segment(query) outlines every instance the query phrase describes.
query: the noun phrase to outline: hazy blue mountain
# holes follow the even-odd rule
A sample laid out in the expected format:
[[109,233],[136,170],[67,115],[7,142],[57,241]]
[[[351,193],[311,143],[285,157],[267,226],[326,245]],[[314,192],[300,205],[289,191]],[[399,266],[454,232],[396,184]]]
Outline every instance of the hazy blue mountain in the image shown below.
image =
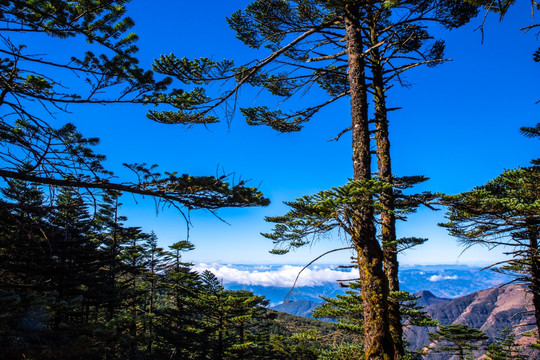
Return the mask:
[[311,318],[312,313],[321,303],[320,301],[314,302],[316,301],[302,300],[292,301],[288,300],[278,305],[272,307],[272,309],[290,314],[304,317]]
[[[509,281],[509,278],[497,273],[487,270],[481,271],[482,267],[474,267],[462,265],[421,265],[417,266],[402,266],[400,270],[400,283],[401,289],[414,293],[426,291],[423,301],[429,298],[434,299],[451,299],[496,286]],[[225,279],[224,284],[228,289],[242,289],[249,290],[259,295],[263,295],[275,306],[285,301],[298,301],[302,300],[314,302],[321,302],[321,296],[330,297],[344,293],[344,289],[335,281],[328,280],[312,286],[297,286],[291,292],[291,286],[280,280],[265,281],[277,273],[284,272],[281,265],[270,265],[261,270],[261,266],[241,265],[227,265],[227,269],[241,270],[243,275],[239,277]],[[337,266],[324,265],[318,267],[319,273],[301,273],[300,280],[304,277],[313,282],[314,278],[326,270],[340,273]],[[264,282],[257,283],[257,278],[265,279]],[[343,272],[345,278],[350,274]]]
[[427,290],[422,290],[424,291],[417,292],[413,294],[419,298],[416,301],[418,306],[426,307],[429,306],[439,304],[444,304],[450,302],[452,299],[436,297],[434,294]]
[[[270,301],[272,307],[287,301],[310,301],[316,303],[321,303],[322,301],[321,296],[329,297],[333,297],[337,294],[342,294],[344,290],[336,284],[328,283],[327,285],[321,286],[308,286],[296,287],[291,291],[290,287],[265,286],[257,285],[227,284],[224,285],[229,289],[236,290],[242,289],[251,291],[256,294],[263,295]],[[294,313],[290,313],[294,315],[299,315]]]
[[401,289],[413,293],[424,290],[427,290],[436,296],[442,298],[453,298],[462,296],[499,285],[510,280],[507,276],[488,270],[484,270],[480,267],[472,267],[464,265],[423,265],[419,266],[402,266],[400,270],[400,285]]

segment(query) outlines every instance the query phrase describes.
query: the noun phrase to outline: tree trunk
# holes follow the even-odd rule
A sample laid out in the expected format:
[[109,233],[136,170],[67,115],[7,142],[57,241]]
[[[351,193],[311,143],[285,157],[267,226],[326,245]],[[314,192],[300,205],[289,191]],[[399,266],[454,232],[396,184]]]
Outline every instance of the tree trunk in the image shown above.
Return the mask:
[[[388,122],[382,61],[379,50],[376,46],[370,53],[372,71],[375,109],[376,139],[376,149],[379,179],[383,182],[393,185],[391,165],[389,131]],[[388,279],[390,292],[399,292],[398,270],[396,224],[394,194],[393,188],[384,188],[381,193],[380,199],[381,207],[381,233],[384,259],[383,264],[385,273]],[[389,300],[389,325],[395,347],[396,358],[402,358],[405,354],[403,340],[403,331],[401,319],[399,300],[392,296]],[[373,46],[378,43],[375,20],[370,25],[371,45]]]
[[540,255],[538,245],[538,225],[534,225],[534,221],[528,228],[529,241],[530,273],[531,280],[530,281],[530,289],[532,293],[535,318],[536,323],[537,327],[537,342],[540,342]]
[[465,356],[464,351],[462,347],[459,347],[459,355],[458,355],[460,360],[465,360]]
[[[381,248],[376,238],[371,194],[364,194],[358,201],[352,214],[354,228],[351,238],[358,254],[358,261],[364,312],[364,343],[366,359],[382,359],[389,360],[394,358],[394,345],[389,331],[388,310],[388,281],[383,270],[383,256]],[[353,140],[352,144],[353,156],[354,180],[371,180],[371,160],[369,130],[367,110],[367,95],[365,83],[365,65],[359,15],[359,6],[355,4],[346,4],[344,17],[347,37],[347,49],[349,65],[348,75],[350,86],[352,124]]]

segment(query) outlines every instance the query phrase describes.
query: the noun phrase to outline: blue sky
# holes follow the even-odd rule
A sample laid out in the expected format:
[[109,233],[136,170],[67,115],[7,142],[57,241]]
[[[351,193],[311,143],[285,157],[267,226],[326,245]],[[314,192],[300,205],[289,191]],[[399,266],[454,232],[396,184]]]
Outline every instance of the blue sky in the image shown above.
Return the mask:
[[[337,237],[321,240],[312,246],[284,256],[269,255],[272,243],[258,234],[270,230],[272,226],[263,221],[264,216],[281,214],[287,209],[281,202],[345,183],[352,176],[350,140],[345,138],[339,142],[329,142],[348,122],[348,103],[346,99],[323,111],[299,133],[279,134],[268,128],[247,126],[238,113],[229,128],[225,123],[210,128],[171,126],[153,123],[145,118],[145,109],[131,106],[112,106],[93,108],[71,108],[72,112],[59,120],[75,122],[86,136],[97,136],[103,139],[98,151],[107,155],[109,165],[120,173],[119,164],[126,162],[158,163],[161,169],[196,175],[210,175],[234,172],[236,178],[251,179],[250,185],[258,186],[273,203],[266,208],[224,209],[219,214],[228,224],[204,212],[193,213],[190,240],[198,247],[185,257],[191,261],[213,263],[281,263],[304,264],[324,251],[344,245],[345,241]],[[483,45],[480,31],[475,31],[482,19],[452,32],[435,29],[436,36],[447,41],[446,56],[455,60],[434,68],[419,68],[408,73],[405,78],[413,85],[409,88],[394,87],[389,94],[389,105],[404,108],[391,114],[391,137],[394,174],[402,175],[426,174],[431,180],[417,189],[454,194],[484,183],[507,169],[527,165],[529,160],[538,156],[538,142],[519,135],[519,126],[531,126],[539,122],[540,104],[534,104],[540,97],[538,85],[540,65],[532,61],[532,53],[540,44],[533,34],[524,34],[518,29],[531,23],[530,10],[523,2],[510,12],[501,24],[494,15],[487,18]],[[161,54],[175,53],[179,57],[209,57],[215,60],[234,57],[239,63],[263,56],[245,47],[227,27],[225,17],[250,2],[211,0],[200,2],[165,0],[154,1],[134,0],[129,6],[129,15],[135,20],[142,65],[148,65]],[[443,220],[444,209],[436,213],[422,209],[407,222],[398,224],[399,235],[431,238],[427,244],[400,257],[402,264],[448,263],[489,263],[501,258],[501,252],[475,248],[462,254],[454,239],[436,225]],[[128,216],[130,225],[142,226],[147,231],[155,231],[164,247],[186,237],[185,222],[175,209],[167,209],[156,216],[153,200],[125,196],[123,212]],[[256,92],[246,90],[241,93],[241,103],[262,105],[267,98]],[[350,253],[340,253],[322,260],[323,263],[347,263]],[[58,49],[56,53],[69,52],[70,48]]]

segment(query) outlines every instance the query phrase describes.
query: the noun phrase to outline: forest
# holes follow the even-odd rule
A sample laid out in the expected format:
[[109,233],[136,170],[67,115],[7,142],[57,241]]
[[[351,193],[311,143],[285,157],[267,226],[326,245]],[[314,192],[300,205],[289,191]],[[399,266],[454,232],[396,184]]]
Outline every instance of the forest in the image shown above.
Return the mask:
[[[137,41],[146,34],[132,32],[137,23],[129,16],[130,0],[0,0],[0,180],[0,359],[383,359],[515,359],[538,358],[540,349],[540,159],[531,154],[528,166],[512,166],[487,182],[457,194],[418,190],[429,178],[423,175],[396,175],[391,149],[393,106],[391,88],[409,86],[404,77],[423,68],[439,68],[449,61],[441,34],[473,23],[488,37],[487,17],[504,23],[506,14],[526,2],[531,21],[520,25],[521,33],[538,35],[540,3],[535,0],[255,0],[236,12],[221,15],[248,51],[237,59],[215,60],[210,48],[207,57],[189,58],[180,53],[154,53],[152,65],[142,61]],[[296,317],[269,309],[269,300],[246,290],[229,290],[211,271],[197,272],[186,256],[199,245],[190,240],[192,213],[204,212],[226,223],[225,208],[266,207],[272,200],[264,191],[230,172],[204,176],[187,174],[181,169],[161,170],[159,158],[113,166],[106,156],[129,158],[127,152],[116,148],[113,154],[100,154],[100,139],[79,131],[92,125],[76,122],[76,116],[111,111],[109,122],[114,123],[114,108],[134,109],[145,121],[187,129],[185,134],[223,122],[234,132],[233,123],[243,121],[251,127],[266,127],[279,134],[302,133],[333,105],[347,110],[343,129],[329,137],[336,142],[348,137],[351,145],[346,155],[352,176],[329,188],[287,200],[282,215],[265,214],[271,230],[260,229],[273,254],[283,255],[337,234],[345,241],[326,253],[349,250],[354,256],[340,265],[354,269],[357,278],[343,281],[344,294],[328,299],[313,314],[318,320]],[[445,223],[438,224],[466,248],[504,249],[505,260],[493,262],[487,269],[505,274],[528,290],[535,330],[527,332],[528,344],[519,343],[515,329],[506,329],[493,339],[480,330],[461,324],[441,325],[417,304],[418,297],[400,289],[398,255],[429,242],[425,237],[400,237],[397,227],[421,208],[445,210]],[[164,245],[154,231],[131,225],[123,211],[123,202],[153,200],[156,212],[174,213],[187,230],[183,239]],[[413,326],[434,328],[424,348],[410,349],[403,333]],[[515,127],[526,143],[540,141],[540,122]],[[536,44],[528,59],[540,68],[540,48]],[[241,101],[251,90],[263,95],[257,103]],[[51,44],[46,54],[32,50],[37,44]],[[443,94],[449,102],[458,101],[459,94]],[[306,267],[318,259],[305,259]]]

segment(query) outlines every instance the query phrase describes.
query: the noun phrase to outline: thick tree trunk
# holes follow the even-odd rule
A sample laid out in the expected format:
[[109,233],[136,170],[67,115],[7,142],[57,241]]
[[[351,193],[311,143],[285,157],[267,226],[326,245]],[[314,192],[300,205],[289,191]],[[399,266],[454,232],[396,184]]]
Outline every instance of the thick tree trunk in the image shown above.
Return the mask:
[[[389,184],[393,184],[391,165],[389,132],[383,73],[382,59],[378,48],[373,48],[370,54],[373,78],[373,83],[375,110],[376,138],[378,173],[380,180]],[[397,249],[396,224],[394,194],[393,188],[385,188],[382,192],[380,197],[381,207],[381,233],[384,259],[383,264],[385,273],[388,279],[390,292],[399,292]],[[389,299],[389,325],[395,347],[396,358],[402,358],[405,354],[403,340],[403,330],[401,320],[399,300],[395,297]],[[371,25],[371,44],[375,46],[378,42],[375,25],[378,21],[374,21]]]
[[535,318],[536,323],[537,327],[537,342],[540,342],[540,255],[538,245],[538,231],[537,229],[538,225],[530,225],[528,230],[529,236],[529,244],[530,252],[529,256],[530,266],[530,276],[531,280],[529,285],[532,293]]
[[[354,229],[351,238],[358,254],[358,261],[364,312],[364,343],[366,359],[382,359],[389,360],[394,358],[394,345],[389,331],[388,310],[388,281],[383,270],[383,253],[377,240],[374,223],[373,208],[370,195],[366,194],[358,201],[353,213],[353,221]],[[350,84],[351,108],[353,140],[353,156],[354,180],[371,180],[371,159],[367,105],[367,95],[365,83],[365,65],[359,15],[359,5],[349,4],[345,7],[345,22],[347,37],[347,49],[349,65],[348,77]]]

